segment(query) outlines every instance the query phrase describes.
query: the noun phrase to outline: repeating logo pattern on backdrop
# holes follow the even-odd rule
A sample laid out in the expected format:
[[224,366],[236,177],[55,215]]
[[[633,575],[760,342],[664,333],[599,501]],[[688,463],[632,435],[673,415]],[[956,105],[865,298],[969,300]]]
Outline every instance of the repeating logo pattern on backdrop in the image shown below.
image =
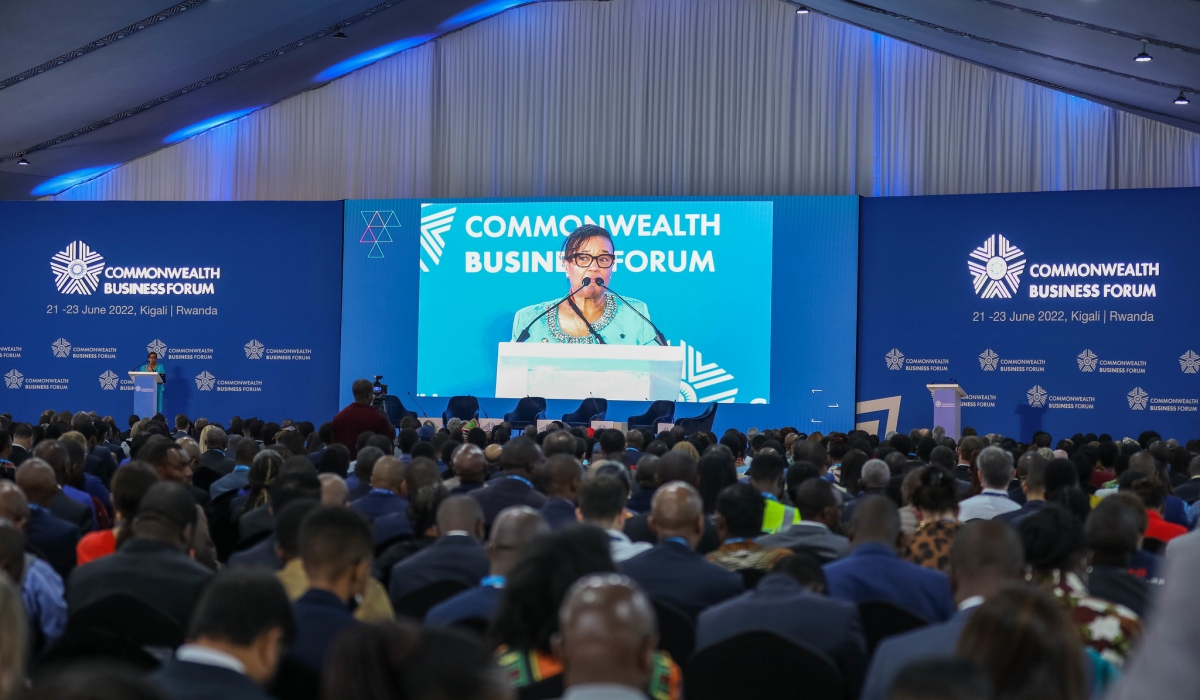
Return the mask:
[[195,377],[195,382],[198,390],[203,391],[210,391],[214,388],[216,380],[214,376],[207,371],[204,371]]
[[1179,359],[1181,371],[1186,374],[1197,374],[1200,369],[1200,356],[1189,349]]
[[54,357],[59,358],[66,358],[70,356],[72,346],[68,341],[60,337],[51,346]]
[[147,354],[152,352],[156,354],[160,360],[163,359],[167,351],[167,346],[160,340],[156,338],[151,343],[147,345]]
[[896,348],[894,348],[885,355],[885,361],[889,370],[902,370],[904,362],[904,354]]
[[1080,371],[1085,372],[1095,372],[1098,362],[1098,356],[1093,353],[1090,349],[1086,349],[1077,356],[1077,363]]
[[4,375],[5,382],[7,389],[19,389],[23,387],[24,375],[16,369],[13,369]]
[[990,348],[984,351],[979,357],[980,366],[983,371],[995,371],[999,361],[999,356]]
[[107,370],[99,376],[99,382],[103,390],[109,391],[117,389],[120,377],[110,370]]
[[973,280],[974,291],[982,298],[1011,298],[1019,289],[1021,275],[1024,271],[1026,263],[1023,252],[1001,235],[995,233],[969,255],[975,260],[968,260],[968,268]]
[[1149,398],[1147,393],[1140,387],[1136,387],[1127,394],[1127,398],[1130,408],[1134,410],[1143,410],[1146,408]]
[[1030,407],[1039,408],[1045,407],[1048,397],[1046,390],[1039,385],[1034,385],[1031,389],[1027,391],[1027,399]]
[[253,339],[244,345],[244,349],[247,359],[254,360],[258,360],[262,359],[265,349],[264,345],[255,339]]
[[103,257],[92,250],[83,241],[76,241],[69,244],[66,249],[55,254],[51,259],[50,268],[55,277],[55,283],[59,293],[91,295],[98,287],[100,278],[105,266]]

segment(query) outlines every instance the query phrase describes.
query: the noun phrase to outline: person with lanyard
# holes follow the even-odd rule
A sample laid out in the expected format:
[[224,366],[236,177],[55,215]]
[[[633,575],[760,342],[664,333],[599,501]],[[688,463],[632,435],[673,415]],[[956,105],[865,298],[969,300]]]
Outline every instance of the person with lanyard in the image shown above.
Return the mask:
[[759,491],[766,501],[762,519],[762,532],[766,534],[774,534],[800,521],[800,515],[797,509],[779,502],[784,490],[784,476],[786,464],[782,456],[774,452],[763,452],[754,462],[749,471],[750,485]]
[[158,354],[152,351],[148,353],[147,362],[142,365],[137,371],[144,372],[157,372],[164,381],[156,384],[156,413],[162,414],[163,410],[163,398],[165,382],[165,368],[158,362]]
[[533,483],[534,474],[538,472],[544,460],[541,450],[535,441],[530,438],[522,436],[510,440],[503,448],[500,458],[501,473],[489,481],[487,486],[470,492],[468,496],[478,502],[483,512],[485,527],[490,529],[499,513],[510,506],[524,505],[539,510],[546,504],[546,497],[536,490]]
[[516,506],[504,510],[496,519],[486,549],[489,565],[489,575],[483,578],[478,586],[462,592],[431,608],[424,619],[427,625],[450,626],[463,621],[474,620],[490,623],[500,600],[508,573],[516,563],[527,543],[534,538],[549,533],[551,529],[540,513],[527,506]]
[[1020,509],[1020,505],[1011,500],[1007,490],[1012,479],[1014,468],[1011,455],[1000,447],[992,446],[981,451],[977,459],[978,477],[983,487],[982,492],[959,503],[958,518],[964,522],[976,519],[991,519],[999,515]]

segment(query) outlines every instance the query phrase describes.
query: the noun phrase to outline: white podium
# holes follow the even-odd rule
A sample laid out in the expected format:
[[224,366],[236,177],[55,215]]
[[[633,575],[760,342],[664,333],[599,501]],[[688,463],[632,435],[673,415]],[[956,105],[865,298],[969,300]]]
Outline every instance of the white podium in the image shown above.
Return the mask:
[[651,346],[504,342],[499,344],[496,385],[496,398],[521,398],[527,396],[537,396],[549,399],[579,399],[594,395],[611,400],[646,401],[678,399],[686,350],[681,346]]

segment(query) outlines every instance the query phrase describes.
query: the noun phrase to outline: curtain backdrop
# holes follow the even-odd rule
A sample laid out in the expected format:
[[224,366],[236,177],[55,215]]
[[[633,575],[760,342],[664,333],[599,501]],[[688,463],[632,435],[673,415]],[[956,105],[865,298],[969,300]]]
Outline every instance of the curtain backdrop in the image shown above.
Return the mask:
[[1200,186],[1200,135],[1089,102],[814,14],[795,15],[794,6],[773,0],[577,0],[541,3],[517,8],[134,161],[50,199],[196,200],[311,199],[496,196],[803,195],[809,194],[914,195],[1118,188]]

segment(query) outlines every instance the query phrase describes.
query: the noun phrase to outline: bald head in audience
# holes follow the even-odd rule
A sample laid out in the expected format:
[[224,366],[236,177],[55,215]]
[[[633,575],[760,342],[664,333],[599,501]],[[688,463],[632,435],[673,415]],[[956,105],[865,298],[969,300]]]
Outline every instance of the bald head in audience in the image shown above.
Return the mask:
[[343,478],[336,474],[332,473],[323,473],[318,476],[321,483],[321,504],[327,506],[343,506],[348,504],[349,496],[349,490]]
[[854,547],[866,543],[876,543],[894,547],[898,544],[901,528],[898,510],[892,501],[885,496],[871,495],[863,499],[855,508],[850,525],[850,538]]
[[487,553],[490,564],[490,574],[494,576],[506,576],[520,556],[526,544],[535,537],[550,533],[550,528],[539,512],[527,506],[515,506],[503,510],[494,521],[487,546]]
[[444,500],[439,507],[437,513],[437,524],[439,536],[445,536],[452,532],[463,532],[472,536],[477,540],[482,541],[484,536],[484,520],[483,511],[476,500],[467,496],[453,496]]
[[565,499],[573,503],[577,501],[583,477],[583,471],[580,463],[573,455],[560,453],[549,458],[546,463],[544,469],[543,485],[547,496]]
[[26,495],[16,483],[5,480],[0,480],[0,517],[11,522],[19,529],[23,531],[30,515],[29,505]]
[[1025,562],[1023,545],[1015,529],[1008,523],[996,520],[976,520],[965,523],[957,532],[950,553],[949,576],[952,590],[958,603],[975,596],[989,597],[1006,584],[1020,579],[1023,573]]
[[623,686],[640,691],[648,684],[654,665],[654,651],[658,641],[654,612],[647,598],[631,579],[617,574],[597,574],[582,578],[570,588],[560,609],[560,633],[554,639],[555,656],[564,664],[564,687],[605,684]]
[[651,514],[648,519],[648,523],[660,542],[670,537],[679,537],[688,542],[690,548],[694,549],[704,534],[704,524],[703,501],[697,490],[690,484],[679,481],[672,481],[659,488],[653,497]]
[[47,506],[57,493],[59,486],[56,476],[56,471],[46,462],[39,458],[32,458],[25,461],[18,469],[16,473],[16,482],[30,502],[43,506]]
[[371,473],[370,482],[371,487],[377,489],[385,489],[391,491],[397,495],[404,495],[404,478],[405,472],[404,465],[398,458],[390,456],[379,457],[375,463]]

